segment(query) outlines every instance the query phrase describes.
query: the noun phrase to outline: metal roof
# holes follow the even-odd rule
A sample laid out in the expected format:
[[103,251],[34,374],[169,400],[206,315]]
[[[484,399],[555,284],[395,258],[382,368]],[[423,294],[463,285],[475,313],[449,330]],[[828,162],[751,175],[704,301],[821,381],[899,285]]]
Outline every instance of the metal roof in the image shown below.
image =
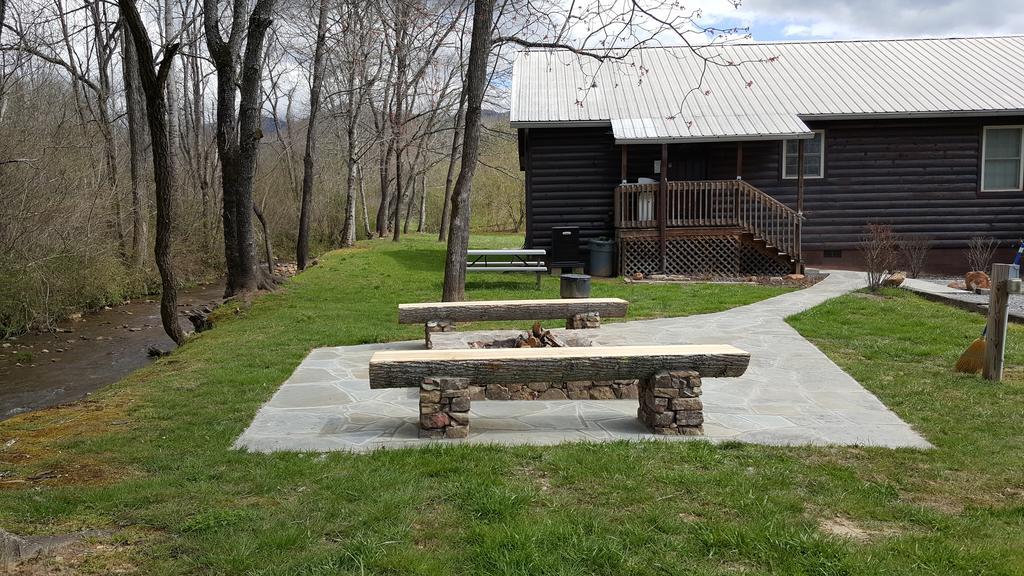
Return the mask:
[[812,136],[803,121],[818,118],[841,118],[1024,114],[1024,36],[945,39],[760,43],[722,45],[698,48],[700,57],[687,47],[638,48],[617,60],[598,60],[563,50],[529,50],[519,53],[514,64],[510,120],[514,127],[583,125],[610,126],[619,143],[795,138]]

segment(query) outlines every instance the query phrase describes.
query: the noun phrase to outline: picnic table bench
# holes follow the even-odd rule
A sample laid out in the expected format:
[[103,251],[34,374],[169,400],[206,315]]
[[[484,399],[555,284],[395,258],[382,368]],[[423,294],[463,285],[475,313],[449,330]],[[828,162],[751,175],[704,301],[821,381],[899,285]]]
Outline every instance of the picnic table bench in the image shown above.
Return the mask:
[[601,317],[626,317],[629,301],[617,298],[581,298],[577,299],[550,299],[412,303],[399,305],[399,324],[424,323],[426,342],[429,349],[431,333],[455,331],[455,322],[499,320],[531,320],[566,319],[566,328],[599,328]]
[[536,289],[540,289],[542,275],[548,273],[549,269],[546,264],[546,250],[540,249],[472,249],[467,251],[467,272],[478,272],[482,271],[499,272],[532,272],[536,274]]
[[749,353],[728,345],[663,345],[659,346],[634,346],[390,351],[376,352],[369,362],[370,389],[419,387],[420,436],[431,438],[464,438],[468,436],[470,402],[483,386],[528,386],[530,390],[545,390],[542,394],[516,398],[565,399],[570,397],[572,386],[588,386],[603,381],[638,379],[638,418],[656,434],[677,435],[698,435],[703,433],[703,406],[701,400],[701,377],[733,377],[743,375],[749,363]]

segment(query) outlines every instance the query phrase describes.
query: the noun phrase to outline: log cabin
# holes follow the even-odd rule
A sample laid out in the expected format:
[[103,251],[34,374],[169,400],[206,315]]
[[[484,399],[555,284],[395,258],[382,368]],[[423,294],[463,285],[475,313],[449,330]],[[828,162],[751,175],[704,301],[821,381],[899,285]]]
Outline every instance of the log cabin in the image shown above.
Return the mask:
[[527,248],[550,248],[553,226],[577,226],[583,242],[596,237],[615,238],[619,274],[709,274],[713,275],[782,274],[810,265],[856,269],[860,264],[858,247],[867,223],[890,224],[897,234],[929,239],[928,270],[964,273],[968,243],[973,236],[998,239],[1004,259],[1024,232],[1024,36],[939,39],[754,43],[685,47],[642,47],[602,60],[558,49],[520,51],[513,65],[510,123],[518,132],[520,168],[525,174]]

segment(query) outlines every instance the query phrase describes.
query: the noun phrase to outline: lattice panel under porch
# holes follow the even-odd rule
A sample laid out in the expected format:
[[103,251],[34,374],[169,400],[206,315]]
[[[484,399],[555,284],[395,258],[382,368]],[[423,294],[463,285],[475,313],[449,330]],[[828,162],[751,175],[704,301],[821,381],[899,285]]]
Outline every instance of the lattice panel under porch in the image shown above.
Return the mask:
[[752,275],[763,276],[783,276],[792,273],[792,264],[783,257],[772,258],[753,247],[741,241],[739,245],[740,253],[740,276]]
[[733,236],[712,237],[702,236],[671,238],[666,241],[666,274],[737,277],[740,273],[739,248],[739,239]]
[[668,274],[695,276],[735,277],[752,275],[777,276],[789,273],[789,265],[779,259],[774,259],[745,243],[737,236],[725,235],[721,236],[688,236],[668,238],[666,242],[666,270],[660,270],[659,242],[656,236],[624,236],[619,239],[621,273],[628,276],[639,272],[646,275],[662,272]]
[[655,237],[623,237],[619,239],[620,273],[627,276],[639,273],[646,275],[657,273],[660,269],[659,240]]

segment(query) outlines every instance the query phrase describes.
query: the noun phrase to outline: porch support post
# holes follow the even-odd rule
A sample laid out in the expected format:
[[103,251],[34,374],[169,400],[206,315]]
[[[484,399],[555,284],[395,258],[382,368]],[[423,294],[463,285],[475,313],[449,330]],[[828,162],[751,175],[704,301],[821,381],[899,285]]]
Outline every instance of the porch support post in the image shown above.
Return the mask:
[[736,145],[736,179],[741,181],[743,170],[743,141],[738,141]]
[[660,269],[662,273],[667,273],[666,258],[667,209],[667,194],[668,152],[668,144],[662,144],[661,153],[660,175],[658,197],[658,211],[657,209],[659,232],[659,243]]
[[795,247],[796,253],[792,255],[795,261],[795,273],[803,273],[802,252],[802,227],[804,200],[805,184],[805,138],[798,141],[798,164],[797,187],[797,219],[795,227]]
[[623,184],[627,183],[628,179],[628,145],[624,144],[621,147],[621,183]]

